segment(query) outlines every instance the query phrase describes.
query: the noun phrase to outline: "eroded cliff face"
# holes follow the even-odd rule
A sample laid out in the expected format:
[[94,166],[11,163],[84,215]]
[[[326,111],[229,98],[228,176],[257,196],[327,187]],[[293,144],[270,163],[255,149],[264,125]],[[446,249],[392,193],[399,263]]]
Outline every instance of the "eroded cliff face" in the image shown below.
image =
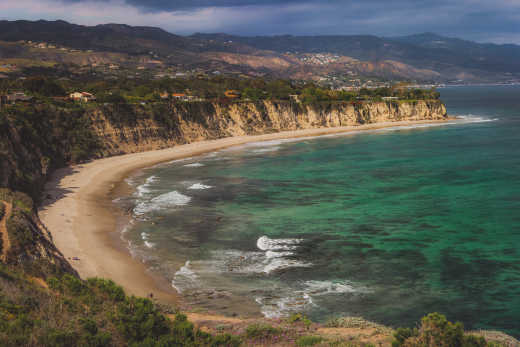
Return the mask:
[[127,125],[114,125],[102,110],[95,110],[90,113],[94,129],[104,145],[104,155],[110,155],[170,147],[175,145],[210,139],[214,139],[232,136],[253,135],[282,131],[326,127],[350,126],[373,123],[404,121],[431,120],[441,120],[447,118],[446,107],[439,101],[393,102],[381,102],[357,104],[343,103],[312,106],[288,102],[250,102],[225,104],[209,103],[174,104],[164,109],[160,122],[151,117],[138,117],[134,123]]

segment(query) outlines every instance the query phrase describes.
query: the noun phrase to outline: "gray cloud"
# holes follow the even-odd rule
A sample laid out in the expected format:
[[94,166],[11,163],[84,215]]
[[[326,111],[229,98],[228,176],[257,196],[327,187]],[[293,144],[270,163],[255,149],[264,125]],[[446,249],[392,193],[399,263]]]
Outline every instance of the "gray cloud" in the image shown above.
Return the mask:
[[[195,32],[223,32],[242,35],[269,35],[284,34],[307,35],[330,34],[372,34],[382,36],[395,36],[429,31],[478,41],[509,42],[520,43],[520,1],[512,0],[436,0],[251,0],[46,0],[3,0],[7,5],[7,13],[0,10],[0,18],[11,19],[25,18],[34,19],[39,14],[30,10],[37,3],[42,4],[40,18],[49,19],[59,18],[79,23],[90,24],[109,22],[123,22],[129,24],[159,26],[174,33],[187,34]],[[61,3],[63,8],[59,8],[55,3]],[[18,6],[25,3],[25,9]]]

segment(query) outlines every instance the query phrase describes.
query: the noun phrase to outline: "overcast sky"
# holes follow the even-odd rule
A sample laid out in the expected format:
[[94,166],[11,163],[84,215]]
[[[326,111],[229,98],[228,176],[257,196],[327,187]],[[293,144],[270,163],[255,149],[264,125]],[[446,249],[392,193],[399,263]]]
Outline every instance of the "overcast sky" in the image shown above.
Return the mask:
[[305,35],[334,34],[372,34],[382,36],[394,36],[425,32],[431,32],[483,42],[508,43],[520,43],[520,0],[218,0],[214,1],[208,0],[0,0],[0,19],[14,20],[19,19],[61,19],[78,24],[91,25],[105,23],[123,23],[133,25],[157,26],[174,33],[186,35],[196,32],[222,32],[241,35],[269,35],[282,34]]

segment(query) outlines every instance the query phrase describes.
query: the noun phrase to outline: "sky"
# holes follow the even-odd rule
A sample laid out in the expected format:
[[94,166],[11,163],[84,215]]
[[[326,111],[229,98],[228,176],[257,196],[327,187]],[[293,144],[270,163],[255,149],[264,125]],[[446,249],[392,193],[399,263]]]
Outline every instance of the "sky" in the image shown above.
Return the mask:
[[482,42],[507,43],[520,44],[520,0],[212,0],[0,0],[0,19],[14,20],[19,19],[35,20],[40,19],[52,20],[61,19],[73,23],[87,25],[118,23],[160,27],[175,34],[188,35],[196,32],[213,33],[225,33],[248,36],[255,35],[342,35],[369,34],[381,36],[397,36],[428,32]]

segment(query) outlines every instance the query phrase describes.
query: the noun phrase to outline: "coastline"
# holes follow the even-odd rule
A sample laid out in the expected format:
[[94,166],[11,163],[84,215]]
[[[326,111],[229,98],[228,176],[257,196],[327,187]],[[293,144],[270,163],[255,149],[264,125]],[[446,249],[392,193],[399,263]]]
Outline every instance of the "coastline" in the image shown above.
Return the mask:
[[248,143],[294,138],[312,137],[345,133],[355,133],[379,129],[430,124],[444,124],[454,119],[448,118],[444,120],[430,120],[376,123],[364,125],[327,128],[319,128],[280,132],[261,135],[241,136],[195,142],[166,149],[128,154],[100,159],[87,163],[57,170],[46,184],[44,197],[48,197],[39,208],[39,216],[51,234],[56,246],[70,262],[83,279],[91,277],[101,277],[113,280],[120,285],[130,294],[146,297],[151,293],[160,302],[175,304],[179,303],[180,297],[165,279],[158,278],[148,271],[145,264],[131,256],[130,252],[117,245],[114,239],[119,238],[118,225],[122,213],[113,203],[111,198],[120,183],[127,177],[138,170],[164,162],[198,155]]

